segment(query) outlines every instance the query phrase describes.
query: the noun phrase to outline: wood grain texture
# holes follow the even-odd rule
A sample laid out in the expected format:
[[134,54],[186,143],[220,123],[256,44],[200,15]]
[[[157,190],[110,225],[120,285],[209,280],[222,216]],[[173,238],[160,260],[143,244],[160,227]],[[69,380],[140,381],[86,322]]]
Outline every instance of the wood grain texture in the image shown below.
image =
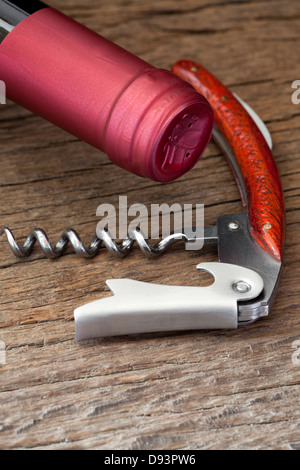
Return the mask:
[[[228,332],[194,332],[145,335],[90,341],[79,344],[74,343],[73,309],[85,303],[109,295],[105,282],[106,278],[124,277],[151,282],[188,285],[204,285],[208,280],[194,269],[199,262],[217,260],[216,248],[207,248],[201,253],[185,252],[180,245],[173,246],[162,258],[150,262],[136,249],[121,262],[104,251],[92,260],[81,260],[71,253],[56,261],[45,260],[38,249],[25,261],[15,260],[4,239],[0,238],[0,340],[6,343],[6,365],[0,365],[0,448],[12,449],[300,449],[300,421],[299,398],[300,366],[292,363],[293,342],[300,339],[299,275],[300,206],[300,106],[291,104],[292,82],[300,77],[299,49],[300,9],[298,0],[266,0],[244,1],[225,0],[147,1],[49,0],[49,3],[158,67],[170,68],[178,59],[185,57],[200,62],[255,109],[267,123],[274,141],[274,155],[283,184],[287,215],[287,239],[284,268],[277,299],[270,317],[246,328]],[[51,241],[56,242],[64,228],[71,226],[78,230],[86,243],[91,240],[97,223],[96,208],[101,202],[118,203],[118,195],[128,195],[128,203],[206,203],[205,222],[213,225],[217,216],[242,210],[239,194],[228,165],[214,144],[210,144],[203,158],[192,171],[174,183],[158,184],[129,174],[111,164],[106,156],[13,103],[0,107],[1,167],[0,180],[1,224],[12,228],[20,241],[37,225],[48,231]]]

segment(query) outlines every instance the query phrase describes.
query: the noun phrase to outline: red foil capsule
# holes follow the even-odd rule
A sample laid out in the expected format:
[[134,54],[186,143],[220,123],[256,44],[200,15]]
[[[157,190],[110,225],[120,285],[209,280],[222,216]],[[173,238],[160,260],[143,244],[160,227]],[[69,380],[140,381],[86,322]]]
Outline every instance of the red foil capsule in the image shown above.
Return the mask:
[[0,79],[6,83],[7,94],[9,98],[106,153],[114,163],[127,170],[141,176],[164,182],[176,179],[192,168],[198,161],[210,140],[213,126],[213,113],[207,101],[188,84],[168,71],[156,68],[54,9],[48,7],[40,9],[19,22],[0,43]]

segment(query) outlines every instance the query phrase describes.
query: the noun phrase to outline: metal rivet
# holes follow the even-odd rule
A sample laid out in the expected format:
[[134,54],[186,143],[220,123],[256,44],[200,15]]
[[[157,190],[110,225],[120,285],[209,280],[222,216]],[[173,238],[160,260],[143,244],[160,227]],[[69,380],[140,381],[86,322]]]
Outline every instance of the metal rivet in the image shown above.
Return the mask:
[[240,226],[237,222],[230,222],[227,226],[228,230],[232,231],[236,231],[239,230]]
[[199,69],[199,67],[195,66],[193,66],[189,69],[193,72],[197,72]]
[[271,223],[268,223],[264,224],[263,228],[267,230],[271,229],[272,228],[272,224]]
[[246,293],[250,291],[251,290],[251,286],[247,283],[244,281],[239,281],[234,284],[233,285],[233,290],[239,293]]

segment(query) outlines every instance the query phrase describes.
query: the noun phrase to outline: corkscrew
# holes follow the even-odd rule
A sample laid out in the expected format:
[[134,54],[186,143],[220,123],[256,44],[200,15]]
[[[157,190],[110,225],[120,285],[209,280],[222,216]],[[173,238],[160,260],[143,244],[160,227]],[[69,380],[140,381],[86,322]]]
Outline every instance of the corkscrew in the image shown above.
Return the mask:
[[[21,258],[30,256],[35,245],[37,242],[46,258],[56,259],[64,254],[68,246],[71,245],[77,255],[83,258],[90,259],[97,255],[103,245],[112,255],[120,258],[126,256],[132,249],[135,242],[143,253],[148,257],[155,257],[164,253],[168,247],[178,241],[182,241],[189,243],[199,241],[199,238],[189,236],[189,230],[179,233],[174,233],[161,240],[153,246],[146,239],[139,227],[131,230],[131,235],[128,235],[121,243],[117,243],[106,228],[97,231],[98,235],[95,235],[90,245],[86,247],[81,238],[75,230],[70,228],[65,230],[54,247],[52,245],[45,231],[39,228],[34,229],[28,236],[22,246],[16,240],[12,231],[8,227],[3,227],[0,232],[0,235],[5,234],[10,247],[16,257]],[[215,226],[205,227],[203,240],[207,243],[215,243],[217,240],[217,231]],[[195,233],[195,229],[190,229]]]
[[[219,263],[201,263],[197,268],[209,272],[214,278],[214,283],[207,287],[165,286],[125,279],[108,280],[107,284],[114,295],[77,308],[74,313],[75,318],[76,340],[115,335],[174,330],[233,328],[250,323],[268,315],[276,294],[282,265],[285,234],[285,216],[283,195],[279,175],[271,152],[272,139],[265,125],[256,113],[238,97],[232,93],[216,78],[199,64],[189,61],[180,61],[173,66],[173,72],[185,80],[206,97],[214,112],[215,120],[213,138],[225,155],[235,177],[241,196],[243,209],[241,213],[220,215],[215,226],[204,227],[203,244],[214,243],[218,246]],[[55,258],[63,254],[70,244],[78,255],[88,258],[95,256],[103,246],[116,256],[125,256],[136,243],[145,255],[156,256],[165,252],[170,245],[180,240],[186,243],[192,239],[188,230],[172,234],[152,246],[137,226],[121,243],[117,243],[105,228],[96,235],[89,246],[85,246],[75,230],[67,229],[53,248],[46,234],[42,229],[34,229],[22,245],[18,244],[12,232],[7,228],[2,229],[12,250],[19,257],[29,256],[35,244],[39,244],[45,256]]]

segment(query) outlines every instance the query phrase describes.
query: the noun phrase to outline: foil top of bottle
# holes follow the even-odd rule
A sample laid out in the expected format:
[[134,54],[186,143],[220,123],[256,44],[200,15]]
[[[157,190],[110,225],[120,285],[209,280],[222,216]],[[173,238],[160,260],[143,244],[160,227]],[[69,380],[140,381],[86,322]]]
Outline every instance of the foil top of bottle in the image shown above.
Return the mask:
[[201,157],[210,140],[213,127],[213,112],[207,100],[189,85],[168,71],[154,68],[140,76],[118,97],[107,125],[105,137],[105,150],[113,162],[126,169],[140,176],[163,182],[170,181],[178,178],[191,169]]
[[14,28],[17,25],[26,18],[37,11],[41,9],[46,7],[46,5],[38,0],[29,0],[25,2],[22,0],[0,0],[0,44],[5,38]]

